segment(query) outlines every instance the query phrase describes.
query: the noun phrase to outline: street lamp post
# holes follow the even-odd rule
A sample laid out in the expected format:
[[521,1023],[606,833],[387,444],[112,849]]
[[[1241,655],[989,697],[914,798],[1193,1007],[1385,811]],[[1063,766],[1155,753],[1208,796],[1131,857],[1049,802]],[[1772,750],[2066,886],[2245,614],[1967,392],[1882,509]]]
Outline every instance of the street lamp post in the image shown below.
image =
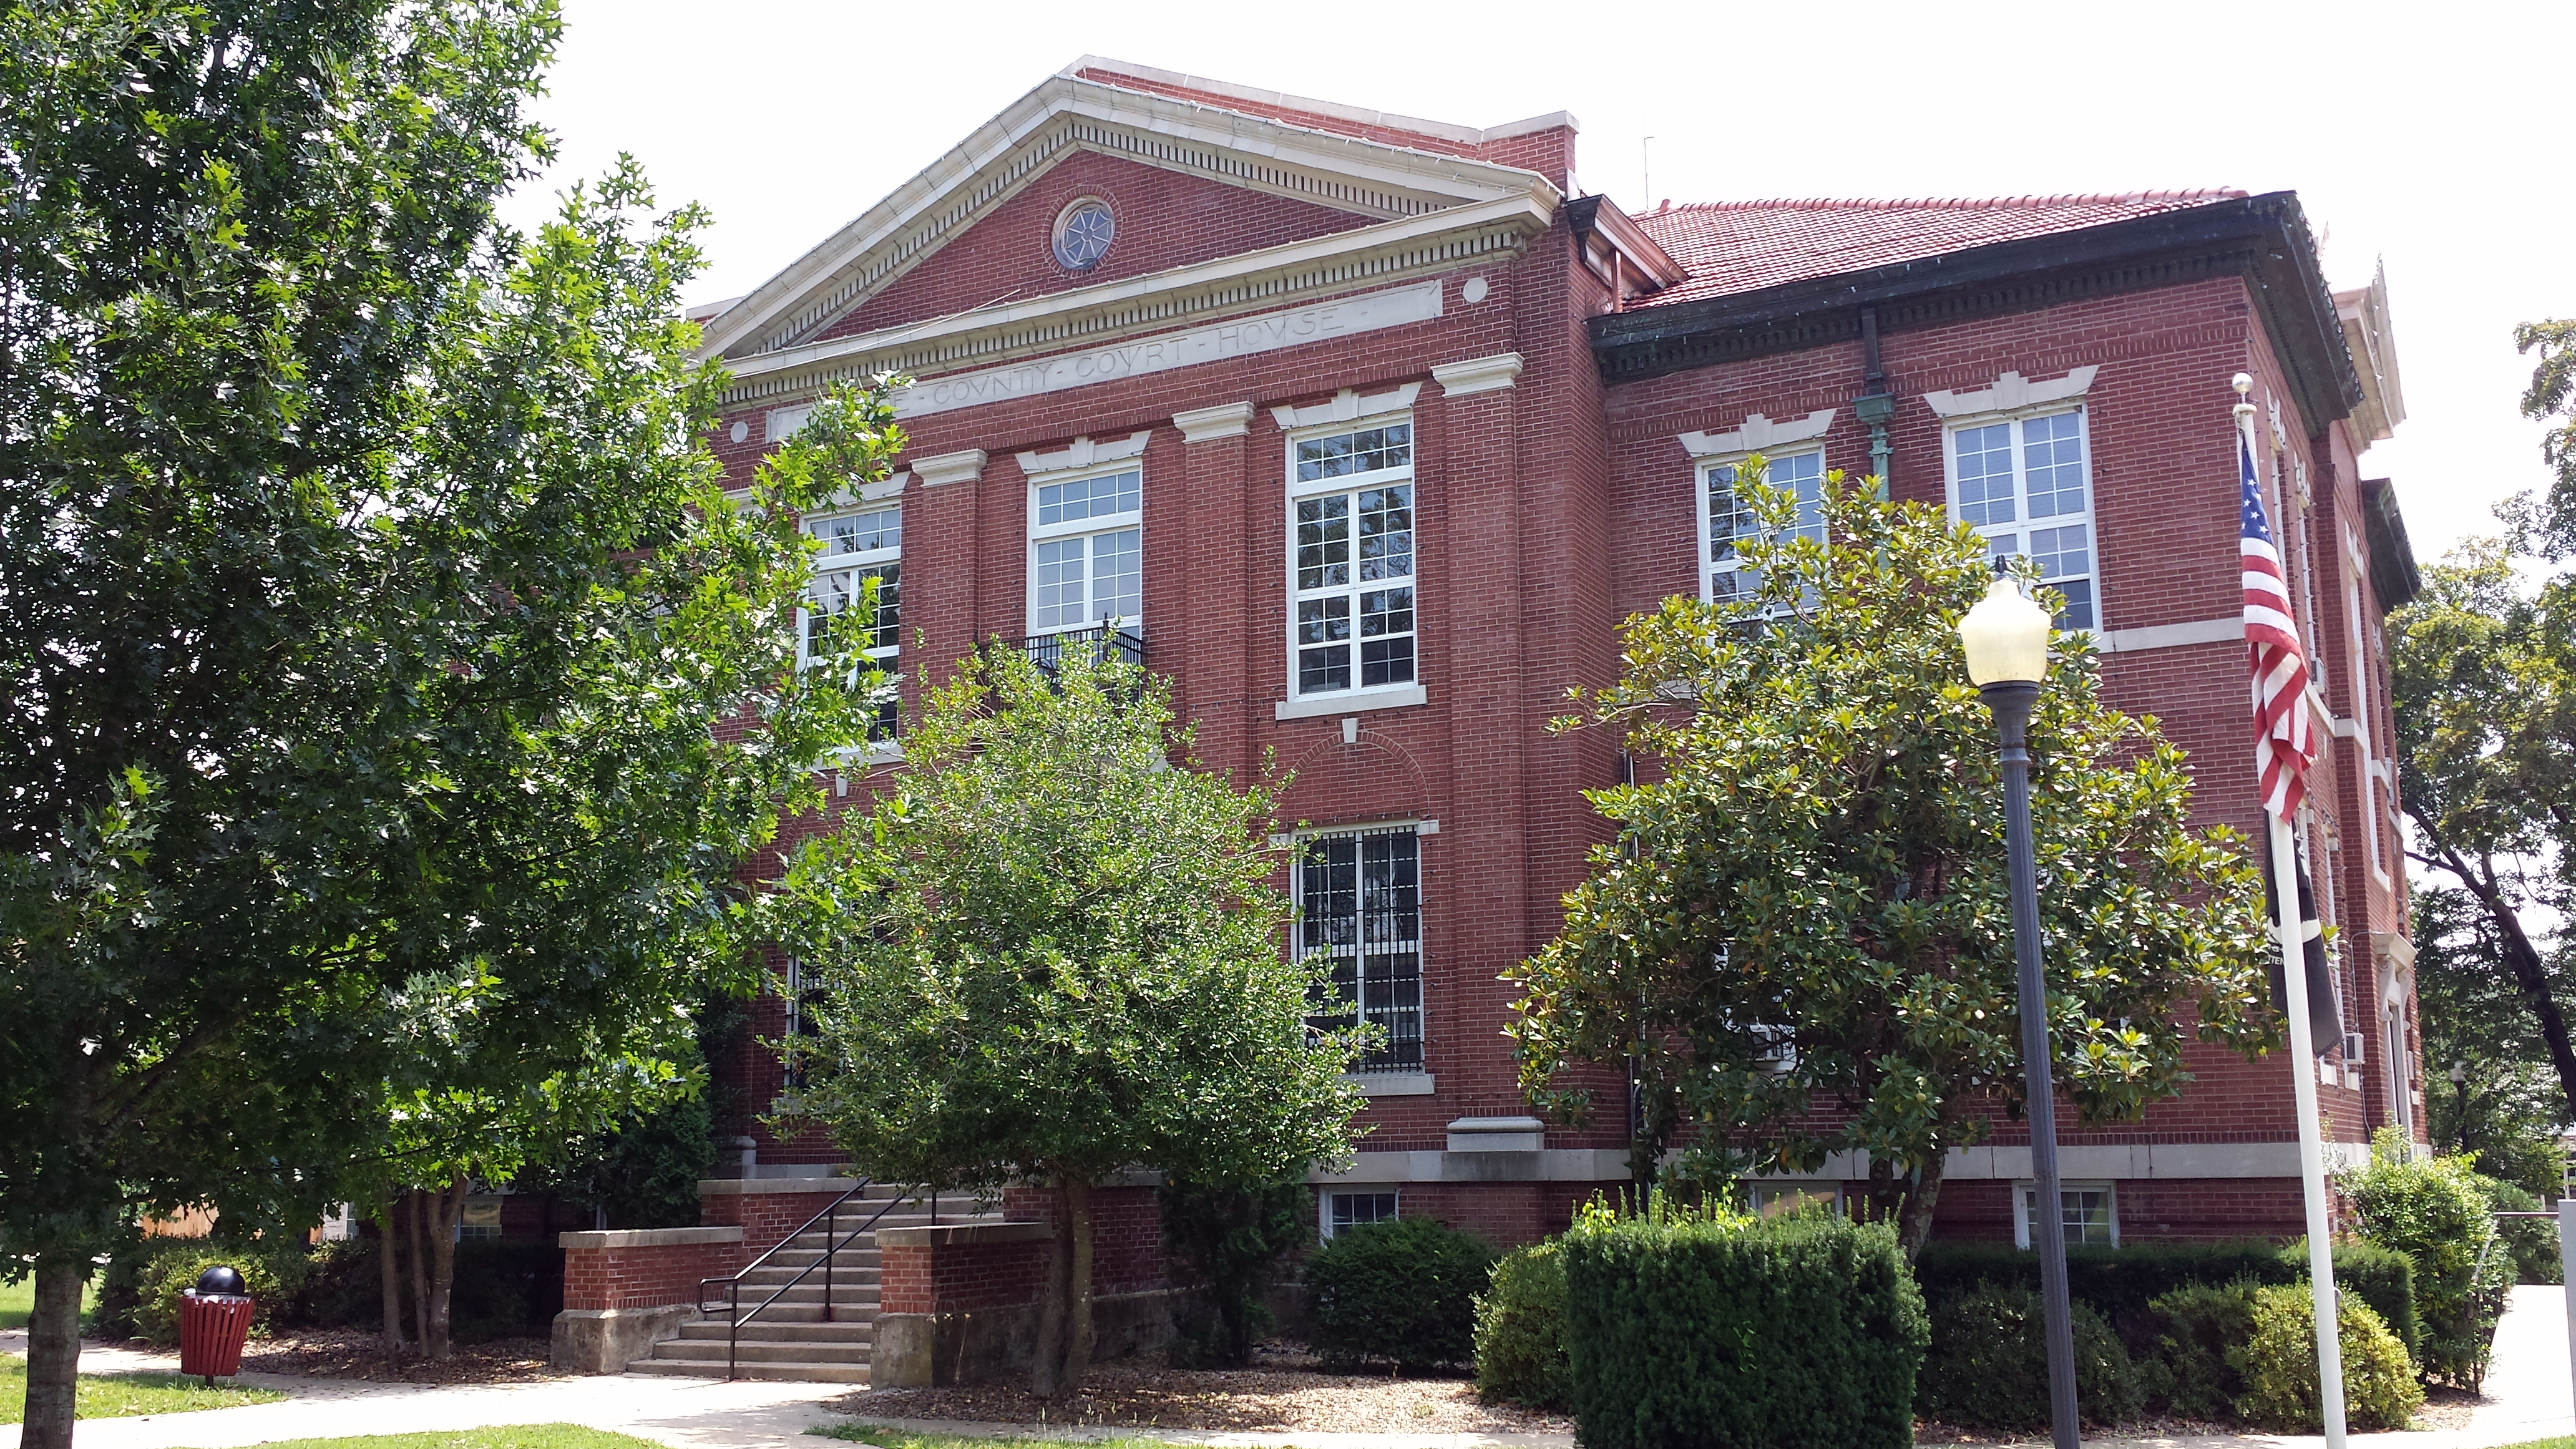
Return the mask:
[[2030,1214],[2033,1239],[2039,1251],[2055,1449],[2081,1449],[2054,1121],[2054,1104],[2029,799],[2028,721],[2046,670],[2051,617],[2008,580],[1998,578],[1959,626],[1969,671],[1998,725],[2005,785],[2011,901],[2018,971],[2018,1000],[2035,1192]]

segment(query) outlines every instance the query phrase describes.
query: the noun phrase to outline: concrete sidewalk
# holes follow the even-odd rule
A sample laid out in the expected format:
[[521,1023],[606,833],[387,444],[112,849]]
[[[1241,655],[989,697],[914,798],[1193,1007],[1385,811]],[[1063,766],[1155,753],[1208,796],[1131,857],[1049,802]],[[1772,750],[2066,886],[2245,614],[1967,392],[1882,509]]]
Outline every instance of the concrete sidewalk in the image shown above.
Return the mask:
[[[811,1449],[817,1441],[801,1437],[812,1426],[850,1421],[822,1406],[848,1392],[847,1385],[719,1381],[668,1377],[608,1376],[489,1386],[433,1386],[245,1374],[237,1381],[292,1394],[285,1402],[168,1415],[82,1421],[75,1436],[80,1449],[233,1449],[280,1440],[567,1422],[634,1435],[679,1449]],[[2498,1333],[2485,1401],[2465,1429],[2353,1435],[2353,1444],[2371,1449],[2484,1449],[2575,1433],[2562,1289],[2518,1286]],[[1239,1449],[1572,1449],[1569,1436],[1394,1433],[1210,1433],[885,1419],[898,1428],[981,1437],[1044,1437],[1088,1440],[1131,1437]],[[2318,1436],[2227,1435],[2185,1438],[2098,1438],[2087,1443],[2109,1449],[2322,1449]],[[176,1356],[94,1348],[83,1354],[84,1372],[176,1371]],[[24,1334],[0,1334],[0,1351],[24,1354]],[[0,1425],[0,1449],[18,1449],[19,1428]]]

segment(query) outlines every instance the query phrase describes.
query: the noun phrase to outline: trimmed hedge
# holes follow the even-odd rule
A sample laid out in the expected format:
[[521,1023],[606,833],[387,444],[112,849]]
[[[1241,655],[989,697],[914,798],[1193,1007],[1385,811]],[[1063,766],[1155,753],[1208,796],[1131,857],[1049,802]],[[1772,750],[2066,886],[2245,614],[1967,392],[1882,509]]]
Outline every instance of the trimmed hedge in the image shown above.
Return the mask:
[[[2246,1282],[2285,1286],[2306,1280],[2308,1253],[2303,1239],[2285,1247],[2256,1240],[2202,1244],[2136,1244],[2124,1247],[2070,1246],[2067,1251],[2070,1299],[2087,1305],[2118,1329],[2133,1349],[2139,1345],[2152,1301],[2185,1288]],[[1939,1308],[1987,1284],[2037,1292],[2039,1280],[2037,1253],[2000,1244],[1932,1242],[1922,1247],[1913,1268],[1927,1302]],[[2368,1303],[2411,1353],[2420,1342],[2413,1262],[2403,1253],[2364,1244],[2346,1244],[2333,1251],[2337,1283]]]
[[[1987,1284],[1950,1303],[1931,1319],[1932,1334],[1916,1400],[1922,1415],[1951,1426],[2005,1429],[2045,1428],[2050,1422],[2050,1393],[2044,1313],[2037,1293]],[[2081,1301],[2070,1304],[2078,1407],[2086,1422],[2109,1427],[2135,1416],[2140,1406],[2137,1374],[2122,1343],[2099,1314]]]
[[1485,1400],[1517,1402],[1535,1408],[1562,1411],[1570,1406],[1569,1361],[1565,1328],[1566,1278],[1560,1242],[1550,1241],[1515,1250],[1494,1266],[1488,1291],[1478,1298],[1474,1340],[1477,1388]]
[[1676,1215],[1656,1207],[1643,1217],[1617,1218],[1601,1208],[1585,1212],[1563,1240],[1572,1405],[1584,1449],[1690,1449],[1694,1446],[1829,1446],[1833,1449],[1904,1449],[1912,1444],[1915,1380],[1929,1336],[1924,1307],[1891,1228],[1808,1213],[1759,1222],[1722,1213]]
[[1475,1295],[1487,1285],[1497,1254],[1479,1238],[1429,1219],[1401,1219],[1343,1229],[1308,1258],[1304,1268],[1310,1346],[1329,1368],[1350,1369],[1375,1360],[1408,1369],[1471,1364],[1474,1358]]

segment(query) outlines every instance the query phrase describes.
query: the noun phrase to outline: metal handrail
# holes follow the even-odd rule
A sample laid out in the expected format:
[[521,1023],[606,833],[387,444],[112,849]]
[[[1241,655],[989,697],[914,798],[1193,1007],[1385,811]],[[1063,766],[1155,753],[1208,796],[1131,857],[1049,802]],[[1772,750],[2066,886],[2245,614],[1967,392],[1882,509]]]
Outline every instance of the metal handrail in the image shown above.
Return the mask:
[[[822,1321],[833,1321],[833,1267],[838,1251],[868,1232],[889,1212],[914,1196],[900,1191],[845,1238],[834,1238],[839,1210],[852,1198],[874,1184],[872,1179],[862,1179],[752,1262],[730,1276],[701,1279],[698,1289],[698,1312],[707,1313],[706,1286],[721,1282],[727,1289],[725,1304],[729,1319],[727,1381],[736,1378],[738,1366],[739,1328],[778,1302],[819,1266],[825,1269]],[[739,1290],[744,1277],[768,1264],[771,1258],[813,1229],[817,1223],[825,1223],[825,1249],[816,1262],[810,1263],[747,1313],[740,1310]]]

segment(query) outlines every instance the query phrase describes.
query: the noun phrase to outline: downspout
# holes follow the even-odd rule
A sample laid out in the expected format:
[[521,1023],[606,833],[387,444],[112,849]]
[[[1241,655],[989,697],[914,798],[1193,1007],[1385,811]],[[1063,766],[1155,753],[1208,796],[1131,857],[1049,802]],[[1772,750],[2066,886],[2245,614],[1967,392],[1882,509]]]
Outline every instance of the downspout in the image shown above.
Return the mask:
[[1870,429],[1871,474],[1879,481],[1879,496],[1884,499],[1892,494],[1891,455],[1887,424],[1891,421],[1896,399],[1888,388],[1882,364],[1875,305],[1860,308],[1860,319],[1865,355],[1864,391],[1852,401],[1856,417]]

